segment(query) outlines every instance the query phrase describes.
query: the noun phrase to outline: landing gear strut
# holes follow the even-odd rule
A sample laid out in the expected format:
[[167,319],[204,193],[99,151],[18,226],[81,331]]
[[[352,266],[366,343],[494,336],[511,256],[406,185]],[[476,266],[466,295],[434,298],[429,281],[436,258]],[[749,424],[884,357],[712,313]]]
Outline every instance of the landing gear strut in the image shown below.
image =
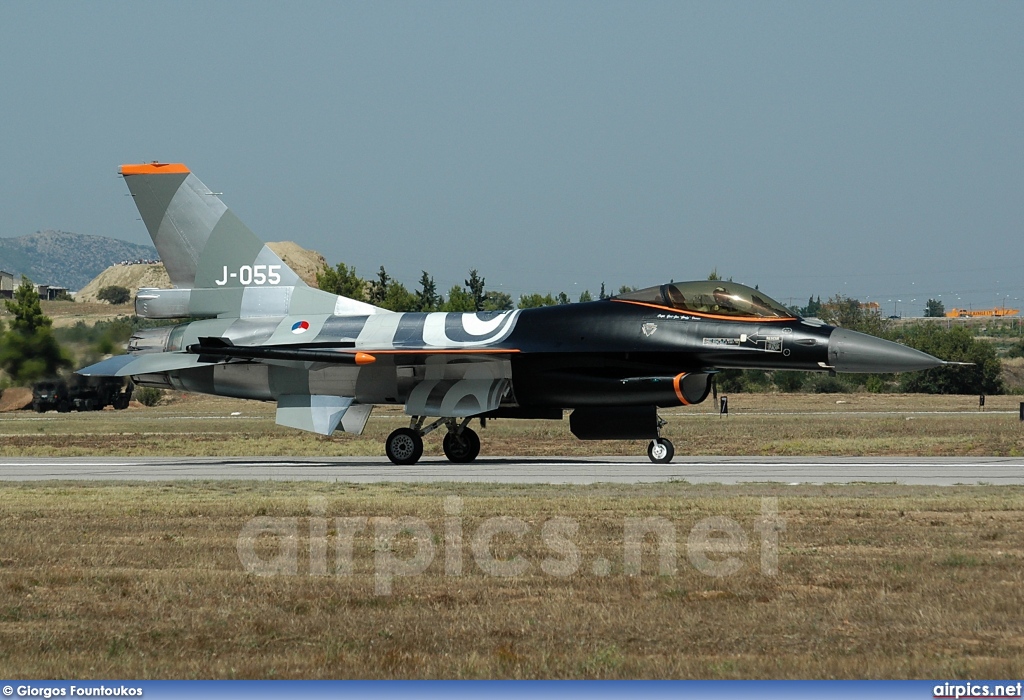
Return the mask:
[[667,422],[659,416],[657,420],[658,437],[651,441],[648,446],[648,456],[653,463],[665,464],[670,463],[674,455],[674,447],[671,441],[660,436],[660,430]]
[[392,432],[385,441],[385,450],[388,457],[393,463],[400,465],[413,465],[422,457],[424,436],[443,426],[448,430],[442,442],[443,452],[452,463],[469,463],[476,459],[479,454],[481,446],[480,439],[476,432],[468,427],[471,417],[463,419],[461,423],[455,418],[439,418],[425,427],[425,416],[415,416],[411,419],[409,428],[400,428]]

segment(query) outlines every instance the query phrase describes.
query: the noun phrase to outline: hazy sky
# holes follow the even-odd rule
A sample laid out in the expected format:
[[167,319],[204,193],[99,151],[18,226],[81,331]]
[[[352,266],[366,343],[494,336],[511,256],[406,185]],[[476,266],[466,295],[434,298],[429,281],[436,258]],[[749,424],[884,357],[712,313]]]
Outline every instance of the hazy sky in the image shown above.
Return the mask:
[[787,302],[840,292],[918,314],[927,298],[940,296],[946,306],[1024,305],[1024,2],[402,2],[162,2],[47,3],[0,2],[0,236],[16,236],[50,228],[150,242],[116,169],[121,162],[183,161],[265,240],[293,240],[372,277],[381,264],[412,289],[425,268],[445,290],[477,267],[490,287],[511,293],[597,290],[705,277],[712,268]]

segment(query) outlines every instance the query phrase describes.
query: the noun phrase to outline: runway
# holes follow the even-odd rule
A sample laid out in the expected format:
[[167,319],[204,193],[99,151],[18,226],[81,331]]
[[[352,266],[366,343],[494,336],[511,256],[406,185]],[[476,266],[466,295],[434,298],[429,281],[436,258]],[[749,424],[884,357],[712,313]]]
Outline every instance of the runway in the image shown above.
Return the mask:
[[975,484],[1007,485],[1024,483],[1024,458],[814,457],[678,457],[669,465],[657,465],[642,457],[586,458],[560,457],[529,458],[499,457],[482,458],[469,465],[454,465],[441,458],[428,458],[413,466],[395,466],[385,458],[221,458],[156,457],[150,458],[0,458],[0,481],[82,480],[87,481],[252,480],[345,482],[356,483],[415,482],[541,483],[560,484],[689,482],[731,484],[767,482],[790,484],[843,484],[861,482],[938,485]]

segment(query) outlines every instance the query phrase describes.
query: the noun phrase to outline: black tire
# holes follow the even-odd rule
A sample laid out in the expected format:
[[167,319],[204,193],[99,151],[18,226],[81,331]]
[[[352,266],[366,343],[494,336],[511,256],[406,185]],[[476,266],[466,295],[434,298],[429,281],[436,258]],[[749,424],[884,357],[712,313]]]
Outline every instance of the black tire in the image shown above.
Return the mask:
[[129,398],[123,394],[119,394],[115,399],[112,404],[115,410],[123,410],[127,408],[129,404]]
[[648,456],[653,463],[665,464],[670,463],[674,455],[674,447],[671,441],[665,438],[659,438],[650,442],[648,449]]
[[60,413],[69,413],[71,410],[71,404],[67,400],[63,400],[57,403],[56,410]]
[[423,440],[418,432],[409,428],[401,428],[392,432],[386,440],[385,450],[388,457],[395,465],[411,465],[416,463],[423,454]]
[[446,456],[452,463],[469,463],[476,459],[480,452],[481,444],[479,437],[476,432],[469,428],[464,428],[459,435],[449,431],[444,437],[442,446]]
[[34,411],[41,414],[46,412],[46,406],[45,406],[41,404],[33,404],[33,407]]

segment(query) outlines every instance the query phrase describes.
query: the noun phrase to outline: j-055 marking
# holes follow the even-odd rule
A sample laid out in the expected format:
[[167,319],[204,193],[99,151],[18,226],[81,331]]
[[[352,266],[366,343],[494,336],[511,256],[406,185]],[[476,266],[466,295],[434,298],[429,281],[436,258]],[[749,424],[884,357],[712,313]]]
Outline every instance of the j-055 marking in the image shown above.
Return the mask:
[[217,286],[224,286],[231,279],[238,279],[243,286],[258,285],[277,285],[281,282],[280,273],[281,265],[244,265],[239,267],[237,272],[228,273],[228,267],[223,265],[222,279],[214,281]]

